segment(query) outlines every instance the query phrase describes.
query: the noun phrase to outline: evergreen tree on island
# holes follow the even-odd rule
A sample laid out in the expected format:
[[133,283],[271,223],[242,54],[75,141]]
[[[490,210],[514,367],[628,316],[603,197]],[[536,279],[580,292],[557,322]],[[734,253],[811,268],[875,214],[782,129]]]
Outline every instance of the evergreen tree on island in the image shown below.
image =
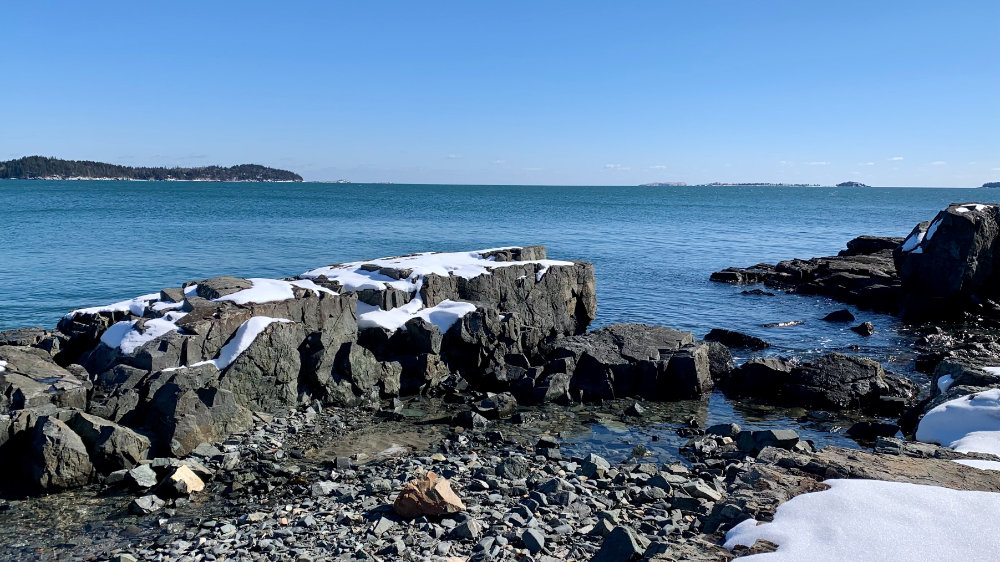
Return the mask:
[[252,164],[246,164],[229,167],[212,166],[188,168],[142,167],[131,167],[91,161],[76,161],[36,156],[31,156],[0,163],[0,179],[104,179],[127,180],[176,181],[263,182],[299,182],[304,181],[301,176],[293,172]]
[[983,188],[1000,188],[1000,182],[987,182],[982,185]]

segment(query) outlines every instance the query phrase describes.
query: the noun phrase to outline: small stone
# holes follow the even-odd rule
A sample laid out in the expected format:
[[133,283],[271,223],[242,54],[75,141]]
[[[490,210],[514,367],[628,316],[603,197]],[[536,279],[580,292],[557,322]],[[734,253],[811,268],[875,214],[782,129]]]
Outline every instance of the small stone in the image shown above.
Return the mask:
[[165,506],[165,502],[157,496],[153,494],[137,498],[131,502],[130,507],[131,512],[138,515],[144,515],[157,512]]
[[595,454],[591,453],[584,460],[581,466],[582,474],[589,478],[599,478],[603,477],[606,471],[610,469],[610,463],[605,459]]
[[625,414],[629,416],[636,417],[643,417],[647,413],[646,408],[637,402],[633,402],[626,411]]
[[524,456],[513,456],[503,460],[497,467],[496,471],[498,475],[509,480],[521,480],[527,478],[530,473],[530,463]]
[[483,527],[481,523],[474,519],[470,519],[455,527],[452,534],[457,537],[476,540],[482,535]]
[[385,533],[389,531],[395,524],[394,522],[382,516],[372,529],[373,534],[377,537],[381,537]]
[[703,482],[699,481],[693,481],[682,486],[684,492],[695,498],[699,498],[714,502],[720,501],[724,497],[720,493]]
[[590,561],[595,562],[627,562],[640,559],[650,541],[636,535],[634,531],[624,526],[618,526],[605,537],[599,551]]
[[125,479],[129,484],[138,489],[147,489],[155,486],[158,482],[156,474],[149,464],[142,464],[128,471],[127,477]]
[[543,550],[545,546],[545,534],[538,529],[527,529],[522,533],[521,538],[529,552],[535,554]]
[[320,481],[312,484],[310,491],[313,497],[323,497],[328,495],[336,489],[336,484],[330,481]]
[[851,328],[851,330],[863,336],[872,336],[875,332],[875,328],[871,322],[864,322],[856,326]]
[[171,491],[180,496],[184,496],[204,490],[205,484],[191,469],[183,465],[176,468],[172,474],[167,478],[164,484],[170,487]]

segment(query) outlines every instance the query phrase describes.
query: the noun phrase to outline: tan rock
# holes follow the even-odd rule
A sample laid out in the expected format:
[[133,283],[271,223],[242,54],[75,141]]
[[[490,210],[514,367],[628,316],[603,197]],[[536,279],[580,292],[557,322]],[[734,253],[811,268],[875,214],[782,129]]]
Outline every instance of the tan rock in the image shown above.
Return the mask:
[[406,484],[395,500],[393,506],[396,513],[405,518],[414,518],[422,515],[437,516],[446,515],[463,511],[467,507],[452,489],[448,480],[429,471],[425,476],[413,480]]
[[205,486],[204,482],[187,466],[181,465],[169,476],[173,489],[178,493],[184,495],[202,491]]

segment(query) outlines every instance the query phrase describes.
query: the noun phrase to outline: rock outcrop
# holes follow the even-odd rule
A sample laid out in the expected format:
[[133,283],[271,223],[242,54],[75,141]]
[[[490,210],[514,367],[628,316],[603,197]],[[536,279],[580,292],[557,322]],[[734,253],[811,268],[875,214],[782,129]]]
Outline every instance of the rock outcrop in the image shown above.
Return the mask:
[[654,399],[673,399],[696,398],[713,387],[709,346],[703,342],[696,342],[692,334],[664,327],[634,324],[616,324],[587,334],[557,340],[548,346],[547,358],[553,372],[561,370],[570,376],[569,387],[580,394],[583,399],[602,399],[633,396],[643,396]]
[[915,383],[903,377],[885,372],[881,365],[874,360],[835,353],[831,353],[808,363],[798,365],[779,358],[753,359],[735,369],[719,384],[726,393],[735,396],[748,396],[776,404],[831,410],[862,410],[891,415],[897,415],[914,402],[919,390]]
[[863,236],[848,242],[847,249],[840,252],[838,256],[786,260],[775,265],[760,264],[747,268],[729,268],[713,273],[709,279],[713,281],[742,285],[762,283],[769,287],[800,294],[817,294],[831,297],[841,301],[881,312],[894,313],[898,310],[901,294],[901,285],[893,258],[893,250],[904,241],[899,238]]
[[[166,454],[180,456],[253,427],[256,413],[282,414],[302,403],[379,407],[381,400],[461,382],[485,390],[509,390],[514,380],[524,396],[565,396],[569,378],[528,376],[532,364],[543,364],[548,343],[584,332],[597,313],[593,268],[589,263],[548,260],[541,245],[463,253],[423,254],[328,266],[288,279],[220,277],[191,282],[111,305],[77,310],[63,317],[56,332],[28,329],[0,333],[0,414],[27,412],[2,421],[0,449],[14,458],[33,458],[25,474],[42,489],[57,489],[86,483],[95,469],[102,474],[131,468],[148,457]],[[509,416],[509,402],[484,410]]]
[[1000,238],[1000,208],[994,205],[967,203],[951,205],[932,220],[920,223],[894,252],[894,258],[903,286],[901,313],[905,319],[915,321],[958,317],[965,311],[984,312],[992,316],[1000,316]]

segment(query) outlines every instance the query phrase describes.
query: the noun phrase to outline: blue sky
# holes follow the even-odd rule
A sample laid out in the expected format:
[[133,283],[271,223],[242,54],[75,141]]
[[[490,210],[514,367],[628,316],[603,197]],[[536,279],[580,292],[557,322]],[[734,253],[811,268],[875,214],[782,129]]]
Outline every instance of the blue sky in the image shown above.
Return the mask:
[[768,181],[822,183],[857,180],[876,185],[972,186],[1000,178],[1000,1],[691,2],[342,2],[7,2],[3,8],[0,159],[36,154],[138,165],[198,165],[255,162],[299,171],[306,179],[438,183],[627,185],[655,181]]

